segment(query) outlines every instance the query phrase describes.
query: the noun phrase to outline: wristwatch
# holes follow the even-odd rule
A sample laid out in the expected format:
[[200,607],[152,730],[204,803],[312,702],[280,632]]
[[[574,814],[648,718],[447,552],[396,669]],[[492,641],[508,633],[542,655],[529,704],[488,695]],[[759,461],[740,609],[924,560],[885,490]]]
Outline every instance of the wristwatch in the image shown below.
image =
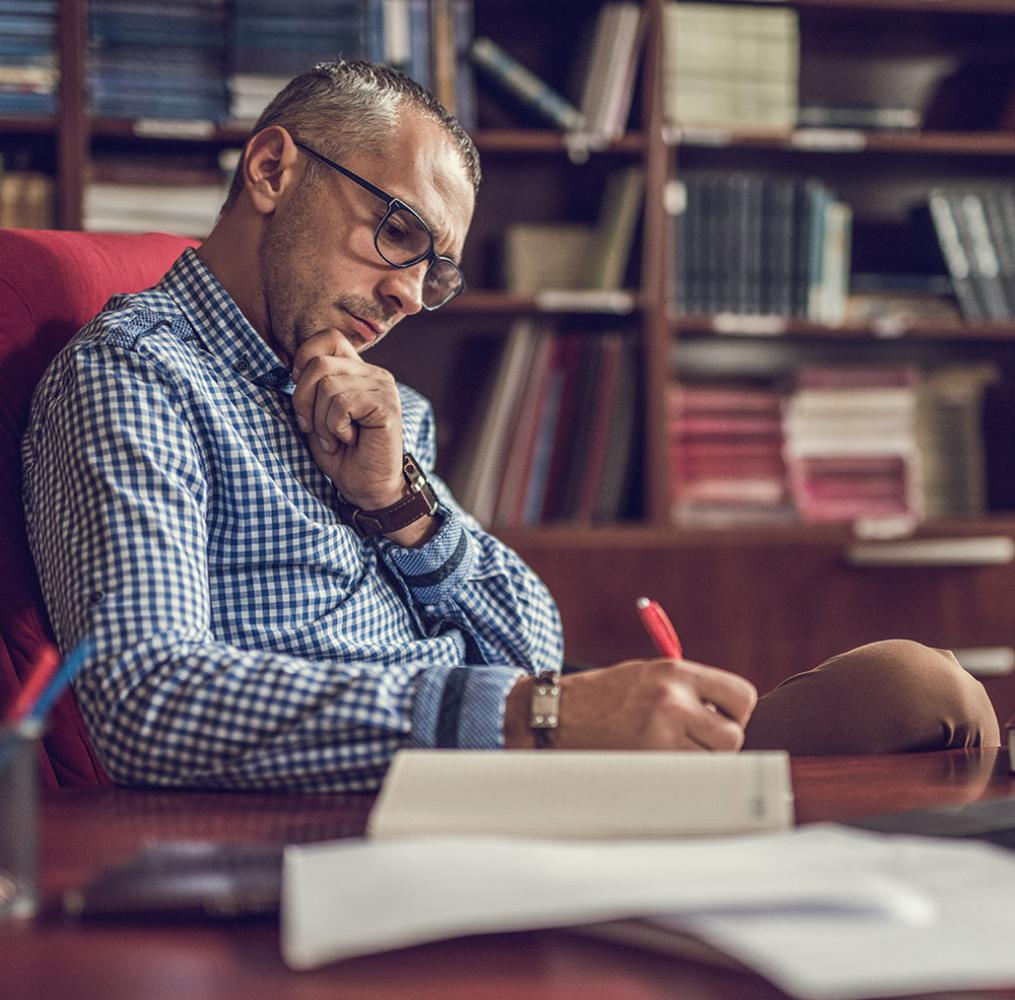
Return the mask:
[[529,725],[533,736],[535,747],[539,749],[550,749],[554,745],[549,733],[558,728],[560,711],[560,679],[558,674],[550,672],[539,675],[534,678],[531,695]]
[[336,501],[337,510],[340,520],[364,538],[388,534],[401,529],[426,516],[433,515],[438,508],[438,499],[423,470],[412,455],[407,452],[403,454],[402,472],[409,491],[407,495],[388,507],[367,511],[347,502],[339,495]]

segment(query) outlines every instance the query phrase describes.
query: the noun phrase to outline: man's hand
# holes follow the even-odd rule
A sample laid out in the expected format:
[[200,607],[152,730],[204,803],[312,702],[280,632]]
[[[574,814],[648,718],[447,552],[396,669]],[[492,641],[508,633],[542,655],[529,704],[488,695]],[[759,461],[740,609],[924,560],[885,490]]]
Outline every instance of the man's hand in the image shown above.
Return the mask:
[[292,399],[298,425],[306,436],[314,460],[347,501],[366,510],[376,510],[397,502],[406,493],[402,465],[403,445],[401,403],[394,378],[387,370],[364,362],[342,332],[326,328],[301,343],[292,362],[293,376],[297,386]]
[[[608,668],[565,676],[561,680],[560,724],[552,733],[553,746],[562,749],[739,750],[744,741],[744,729],[757,701],[757,691],[749,681],[726,671],[685,660],[658,659],[629,661]],[[532,678],[521,678],[509,694],[505,716],[505,745],[509,747],[533,747],[533,737],[528,725]]]

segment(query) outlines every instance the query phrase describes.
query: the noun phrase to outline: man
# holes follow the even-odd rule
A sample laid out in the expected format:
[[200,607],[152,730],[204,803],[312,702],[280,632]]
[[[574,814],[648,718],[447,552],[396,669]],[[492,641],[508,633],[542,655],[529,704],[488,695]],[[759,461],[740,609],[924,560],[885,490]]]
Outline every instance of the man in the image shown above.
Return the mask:
[[[788,683],[759,704],[751,684],[725,671],[684,661],[635,661],[537,686],[532,677],[560,671],[560,622],[550,594],[515,554],[477,527],[434,476],[434,428],[428,403],[361,356],[406,316],[443,305],[465,285],[458,263],[473,211],[480,170],[475,148],[454,120],[422,88],[384,67],[338,62],[296,78],[268,107],[253,132],[220,219],[201,249],[186,252],[156,288],[113,299],[54,362],[37,389],[24,449],[26,511],[30,537],[54,628],[64,649],[90,634],[97,648],[75,688],[96,745],[111,776],[120,782],[268,788],[359,789],[375,787],[398,747],[624,747],[734,750],[746,745],[785,745],[798,750],[898,749],[997,741],[997,727],[982,690],[946,655],[912,643],[877,644]],[[821,706],[829,698],[858,705],[833,714]]]

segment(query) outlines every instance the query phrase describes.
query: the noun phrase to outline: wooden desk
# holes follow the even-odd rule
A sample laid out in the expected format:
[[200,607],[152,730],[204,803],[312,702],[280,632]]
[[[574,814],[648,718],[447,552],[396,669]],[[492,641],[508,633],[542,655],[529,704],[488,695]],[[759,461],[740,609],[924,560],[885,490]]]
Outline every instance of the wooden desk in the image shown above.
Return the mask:
[[[30,924],[0,927],[0,994],[7,1000],[312,1000],[480,1000],[566,998],[577,1000],[770,1000],[784,995],[756,976],[591,940],[566,931],[480,936],[363,958],[305,973],[289,972],[280,961],[276,920],[254,919],[234,923],[184,922],[71,924],[45,913]],[[305,842],[360,834],[372,799],[366,796],[278,795],[117,790],[46,794],[43,805],[42,888],[50,905],[65,888],[80,884],[100,866],[125,859],[148,838]],[[874,813],[1015,795],[1015,779],[1007,773],[1007,756],[993,751],[953,751],[930,754],[876,757],[799,759],[792,764],[799,821],[838,820]],[[1015,988],[1004,993],[963,994],[963,999],[1015,997]]]

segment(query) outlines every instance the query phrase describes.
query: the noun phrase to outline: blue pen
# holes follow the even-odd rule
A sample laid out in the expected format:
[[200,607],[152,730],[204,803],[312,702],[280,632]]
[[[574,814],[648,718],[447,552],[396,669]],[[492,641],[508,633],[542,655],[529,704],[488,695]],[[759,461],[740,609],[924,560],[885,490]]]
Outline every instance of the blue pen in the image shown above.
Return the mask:
[[19,740],[23,738],[22,725],[26,730],[38,729],[48,711],[63,692],[84,663],[94,653],[94,642],[90,639],[85,639],[72,650],[48,684],[40,694],[35,704],[28,709],[21,724],[7,733],[0,745],[0,771],[4,768],[16,749]]

